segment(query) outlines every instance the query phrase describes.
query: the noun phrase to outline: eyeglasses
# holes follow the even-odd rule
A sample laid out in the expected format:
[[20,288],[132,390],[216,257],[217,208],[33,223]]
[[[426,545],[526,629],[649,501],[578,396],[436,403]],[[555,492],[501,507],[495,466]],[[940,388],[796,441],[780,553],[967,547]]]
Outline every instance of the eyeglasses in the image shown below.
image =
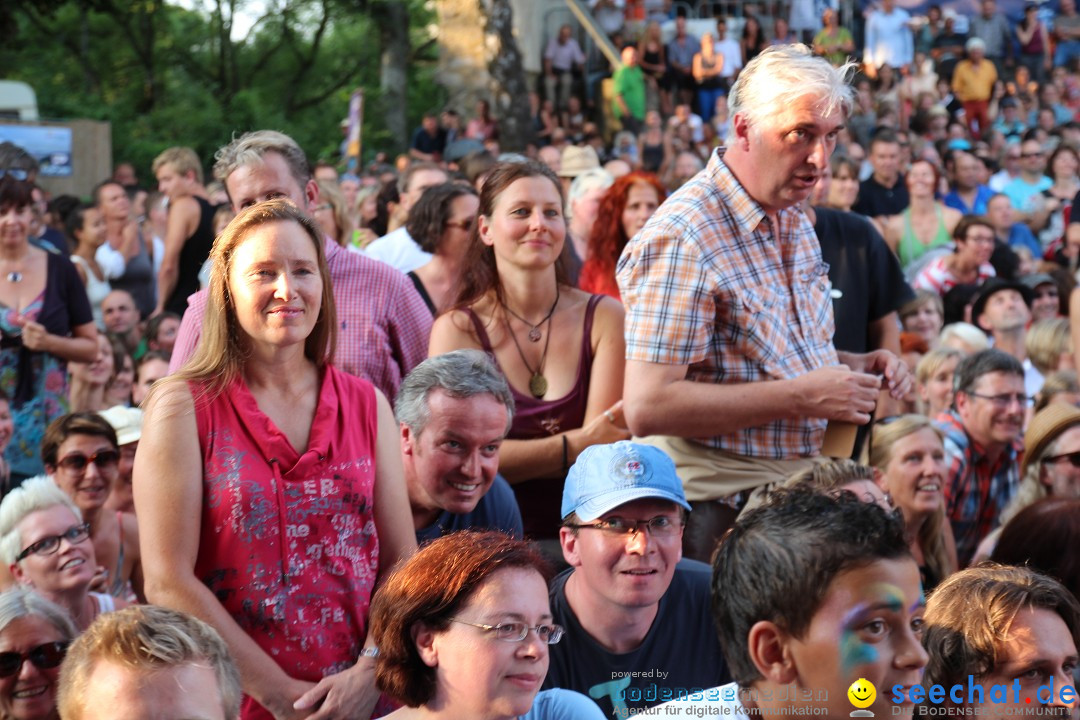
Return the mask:
[[465,232],[471,232],[474,225],[474,218],[469,218],[467,219],[455,222],[449,221],[446,222],[446,227],[455,228],[459,229]]
[[647,520],[632,520],[616,517],[606,518],[590,524],[568,524],[564,526],[573,529],[597,529],[610,536],[623,537],[635,535],[645,529],[652,537],[669,537],[677,535],[683,528],[681,521],[668,516],[657,516]]
[[1020,157],[1025,159],[1032,158],[1036,158],[1043,157],[1044,153],[1040,151],[1040,152],[1021,153]]
[[975,235],[968,235],[965,239],[970,242],[992,245],[995,241],[994,235],[977,234]]
[[119,458],[119,454],[117,450],[108,449],[99,451],[89,456],[79,453],[74,453],[65,457],[57,462],[58,466],[70,472],[81,472],[85,470],[89,463],[93,463],[100,469],[105,469],[117,465]]
[[88,540],[90,529],[88,522],[80,525],[73,526],[61,534],[46,537],[33,543],[20,552],[16,558],[16,562],[20,561],[32,554],[43,556],[54,554],[59,550],[61,540],[67,540],[69,544],[77,544]]
[[315,207],[316,211],[323,210],[333,210],[333,205],[329,203],[324,203]]
[[1055,464],[1060,462],[1063,460],[1067,460],[1075,468],[1080,468],[1080,451],[1079,451],[1048,457],[1042,460],[1043,463],[1050,463]]
[[1059,298],[1059,293],[1057,289],[1048,289],[1046,290],[1036,290],[1034,294],[1034,299],[1051,298]]
[[57,641],[36,646],[24,654],[12,651],[0,653],[0,677],[9,677],[19,673],[24,662],[28,660],[39,669],[52,669],[58,667],[64,659],[69,642],[65,641]]
[[502,623],[494,625],[475,623],[451,617],[451,621],[479,628],[493,633],[496,639],[507,642],[520,642],[527,637],[529,630],[533,630],[541,641],[549,645],[557,644],[565,632],[563,627],[554,624],[550,625],[540,625],[533,627],[521,622]]
[[989,400],[997,409],[1004,409],[1014,402],[1025,407],[1035,399],[1022,393],[1009,393],[997,395],[985,395],[972,392],[968,392],[967,394],[973,397]]

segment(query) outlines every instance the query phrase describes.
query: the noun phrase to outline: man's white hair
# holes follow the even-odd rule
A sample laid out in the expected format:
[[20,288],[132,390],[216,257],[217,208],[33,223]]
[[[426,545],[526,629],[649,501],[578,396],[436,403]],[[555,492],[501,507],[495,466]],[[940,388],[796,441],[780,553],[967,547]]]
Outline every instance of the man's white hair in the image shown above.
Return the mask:
[[793,104],[798,98],[808,96],[820,98],[825,115],[831,114],[839,109],[846,119],[852,110],[854,94],[850,82],[857,66],[850,61],[838,69],[820,57],[815,57],[805,44],[792,44],[766,48],[742,69],[730,93],[729,108],[732,116],[741,114],[751,126],[785,107]]

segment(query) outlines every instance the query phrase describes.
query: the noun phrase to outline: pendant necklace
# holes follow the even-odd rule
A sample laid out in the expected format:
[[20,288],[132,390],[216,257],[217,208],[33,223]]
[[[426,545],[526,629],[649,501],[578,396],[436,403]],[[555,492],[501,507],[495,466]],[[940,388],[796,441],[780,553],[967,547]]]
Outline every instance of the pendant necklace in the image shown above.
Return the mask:
[[[551,334],[550,326],[538,365],[534,370],[527,360],[515,334],[507,319],[506,326],[521,360],[530,374],[529,387],[530,394],[535,398],[540,399],[546,394],[548,387],[548,382],[542,374],[549,346]],[[550,320],[559,300],[559,290],[557,286],[557,295],[551,310],[542,322],[530,331],[530,340],[532,340],[532,332],[536,331],[538,341],[540,332],[539,327]],[[503,304],[504,309],[510,310]]]
[[550,320],[559,300],[559,290],[557,285],[557,291],[556,298],[547,315],[535,325],[526,320],[511,309],[504,303],[499,301],[505,311],[530,328],[527,336],[530,342],[536,343],[540,341],[542,334],[540,329],[546,322]]

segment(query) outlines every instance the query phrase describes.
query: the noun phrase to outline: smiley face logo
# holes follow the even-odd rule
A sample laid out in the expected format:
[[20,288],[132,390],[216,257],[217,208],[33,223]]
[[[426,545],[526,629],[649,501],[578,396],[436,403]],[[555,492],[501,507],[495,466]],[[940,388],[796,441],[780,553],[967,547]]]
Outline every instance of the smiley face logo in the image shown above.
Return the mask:
[[848,688],[847,694],[851,704],[857,708],[863,709],[868,707],[873,704],[876,698],[876,689],[874,685],[864,678],[860,678]]

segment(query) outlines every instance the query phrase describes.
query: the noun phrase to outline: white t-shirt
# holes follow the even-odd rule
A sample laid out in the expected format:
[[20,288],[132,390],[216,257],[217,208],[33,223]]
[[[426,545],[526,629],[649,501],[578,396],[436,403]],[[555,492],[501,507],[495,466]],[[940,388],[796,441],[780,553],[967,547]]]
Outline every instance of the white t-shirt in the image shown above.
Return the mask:
[[403,273],[408,273],[427,263],[432,257],[431,253],[424,252],[408,233],[405,226],[403,226],[373,241],[360,252],[370,257],[383,262],[397,269]]
[[750,720],[739,700],[739,688],[735,681],[727,684],[694,693],[686,699],[669,702],[653,707],[648,711],[639,715],[639,717],[661,717],[694,718],[718,716],[740,720]]

